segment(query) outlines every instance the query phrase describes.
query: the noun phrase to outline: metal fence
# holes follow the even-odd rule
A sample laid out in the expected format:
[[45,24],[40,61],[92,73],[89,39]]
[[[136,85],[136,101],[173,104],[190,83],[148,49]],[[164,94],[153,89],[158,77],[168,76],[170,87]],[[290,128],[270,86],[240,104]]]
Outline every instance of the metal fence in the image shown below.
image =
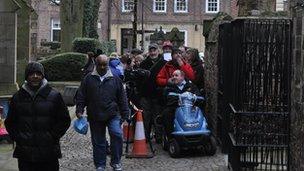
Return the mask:
[[229,161],[230,165],[233,170],[288,170],[289,135],[290,115],[290,100],[291,66],[291,21],[288,19],[258,18],[243,18],[220,26],[219,53],[219,87],[222,94],[221,101],[222,105],[221,114],[223,119],[222,123],[229,123],[224,125],[222,130],[229,130],[222,134],[222,141],[231,145],[227,148]]

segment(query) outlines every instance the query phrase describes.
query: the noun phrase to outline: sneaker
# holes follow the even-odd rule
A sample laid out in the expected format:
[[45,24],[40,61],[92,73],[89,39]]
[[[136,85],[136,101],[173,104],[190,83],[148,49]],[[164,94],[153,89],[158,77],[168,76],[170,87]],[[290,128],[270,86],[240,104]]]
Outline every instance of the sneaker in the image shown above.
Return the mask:
[[105,168],[103,167],[99,167],[95,170],[98,171],[105,171]]
[[122,164],[120,163],[118,164],[110,164],[114,171],[122,171]]

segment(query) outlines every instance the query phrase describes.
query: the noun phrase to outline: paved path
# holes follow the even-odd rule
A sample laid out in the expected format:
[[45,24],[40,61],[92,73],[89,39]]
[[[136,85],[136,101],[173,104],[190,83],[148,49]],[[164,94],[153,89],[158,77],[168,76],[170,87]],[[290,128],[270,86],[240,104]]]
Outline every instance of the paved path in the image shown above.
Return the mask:
[[[225,163],[225,157],[223,154],[219,153],[214,156],[210,157],[210,156],[193,155],[182,158],[176,159],[171,158],[166,152],[162,150],[160,145],[155,144],[154,147],[157,151],[155,157],[150,159],[126,159],[123,155],[122,160],[124,170],[141,171],[151,171],[174,170],[187,171],[191,170],[196,171],[219,171],[226,170]],[[92,155],[92,148],[90,140],[90,136],[89,132],[86,136],[76,133],[73,129],[70,128],[67,133],[62,139],[61,145],[63,153],[63,158],[60,162],[61,166],[61,170],[65,171],[76,170],[83,171],[90,170],[94,170]],[[109,163],[110,159],[108,156],[107,163],[107,170],[111,170]]]
[[[155,157],[150,159],[126,159],[124,156],[122,157],[123,169],[127,171],[168,171],[172,170],[181,171],[221,171],[226,170],[225,163],[225,157],[222,153],[217,153],[216,155],[211,157],[191,154],[183,158],[175,159],[171,158],[166,152],[162,150],[160,145],[154,144],[154,147],[157,151]],[[92,156],[92,147],[89,132],[86,136],[76,133],[70,126],[70,128],[63,138],[61,140],[61,145],[63,157],[60,161],[60,171],[70,171],[74,170],[79,171],[95,171]],[[12,146],[5,144],[0,144],[0,171],[18,171],[17,164],[17,160],[12,158]],[[74,108],[69,108],[71,117],[73,118]],[[111,170],[108,163],[107,170]],[[108,162],[110,160],[108,156]]]

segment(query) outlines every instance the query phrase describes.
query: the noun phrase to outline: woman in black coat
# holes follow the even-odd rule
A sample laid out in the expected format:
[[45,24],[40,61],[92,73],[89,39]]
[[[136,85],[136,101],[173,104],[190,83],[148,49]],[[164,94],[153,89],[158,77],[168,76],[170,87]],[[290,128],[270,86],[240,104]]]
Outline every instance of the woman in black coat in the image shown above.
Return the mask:
[[186,51],[186,60],[191,66],[195,74],[195,80],[193,80],[193,83],[199,88],[202,93],[204,89],[204,70],[203,63],[199,56],[199,53],[197,49],[191,48]]
[[16,147],[12,157],[18,158],[18,166],[20,171],[37,171],[35,170],[54,171],[59,170],[59,165],[58,158],[61,158],[61,152],[59,143],[59,139],[65,134],[70,125],[70,117],[66,106],[60,94],[49,86],[46,79],[44,77],[44,70],[42,64],[35,62],[30,62],[25,71],[25,75],[26,81],[17,93],[15,93],[11,101],[7,117],[5,121],[6,128],[12,140],[16,141]]

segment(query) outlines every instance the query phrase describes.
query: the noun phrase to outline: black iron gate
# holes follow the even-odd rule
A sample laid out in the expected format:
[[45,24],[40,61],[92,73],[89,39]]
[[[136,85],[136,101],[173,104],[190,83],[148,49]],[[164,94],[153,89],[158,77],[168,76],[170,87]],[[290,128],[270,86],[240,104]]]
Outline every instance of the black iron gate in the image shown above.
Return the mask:
[[219,55],[219,87],[223,95],[221,99],[223,105],[221,110],[223,131],[227,130],[221,138],[223,144],[229,144],[227,149],[228,153],[228,159],[230,166],[233,170],[288,170],[290,110],[291,59],[291,20],[287,19],[277,19],[267,18],[263,19],[243,18],[220,26]]

